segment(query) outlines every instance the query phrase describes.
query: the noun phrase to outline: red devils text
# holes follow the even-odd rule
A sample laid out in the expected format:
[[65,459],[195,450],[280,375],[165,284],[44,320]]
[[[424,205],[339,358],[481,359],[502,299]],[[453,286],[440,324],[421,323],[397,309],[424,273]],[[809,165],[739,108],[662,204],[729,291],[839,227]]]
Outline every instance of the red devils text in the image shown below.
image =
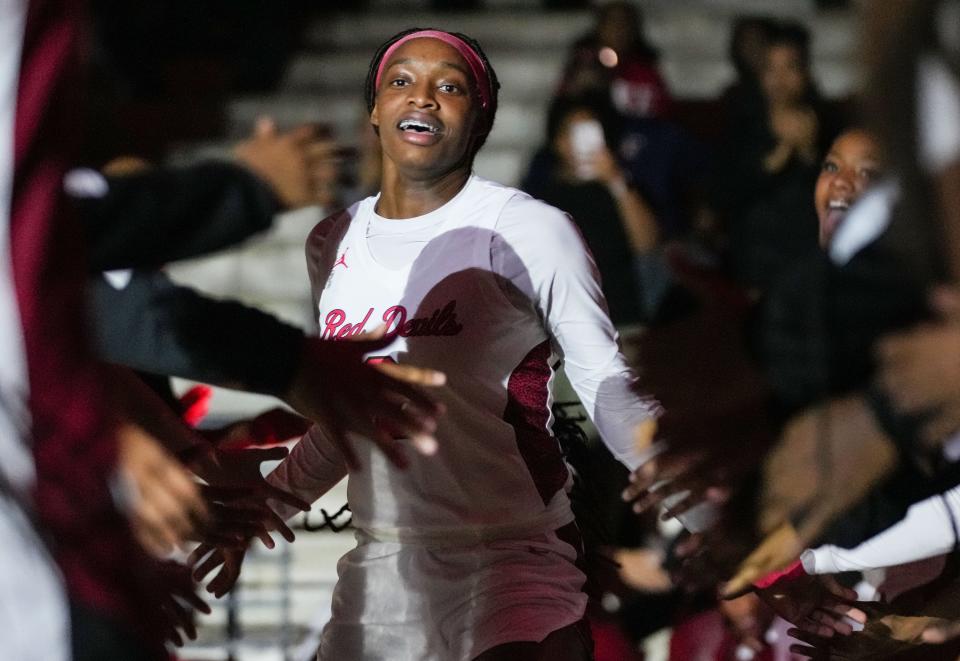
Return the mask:
[[[408,319],[408,314],[405,306],[397,305],[389,307],[380,318],[386,325],[386,334],[406,337],[429,336],[452,336],[460,333],[462,326],[457,320],[456,309],[456,301],[450,301],[444,308],[435,310],[430,317],[416,317]],[[341,309],[333,309],[324,317],[324,327],[321,335],[321,339],[344,339],[363,333],[375,309],[370,308],[362,319],[354,323],[346,323],[346,313]]]

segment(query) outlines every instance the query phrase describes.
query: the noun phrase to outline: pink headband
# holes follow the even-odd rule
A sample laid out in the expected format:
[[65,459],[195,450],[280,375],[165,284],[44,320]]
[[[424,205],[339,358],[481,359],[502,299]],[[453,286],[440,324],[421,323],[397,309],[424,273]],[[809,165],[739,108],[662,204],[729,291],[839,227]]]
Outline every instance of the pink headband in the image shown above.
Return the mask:
[[423,30],[406,35],[399,39],[388,47],[380,61],[375,80],[375,87],[379,88],[384,67],[392,54],[402,45],[411,40],[419,38],[432,38],[437,39],[455,48],[467,63],[477,86],[481,107],[485,110],[489,109],[491,98],[489,76],[482,60],[478,54],[471,46],[461,39],[449,33],[435,30]]

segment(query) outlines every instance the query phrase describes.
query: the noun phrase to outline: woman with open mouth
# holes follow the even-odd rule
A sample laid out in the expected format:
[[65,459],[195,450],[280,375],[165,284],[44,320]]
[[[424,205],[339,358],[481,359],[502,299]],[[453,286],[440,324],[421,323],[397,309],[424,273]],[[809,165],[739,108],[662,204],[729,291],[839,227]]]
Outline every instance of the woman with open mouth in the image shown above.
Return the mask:
[[869,186],[877,181],[882,172],[882,160],[878,143],[872,135],[863,129],[853,128],[843,132],[835,139],[822,163],[815,189],[814,201],[819,223],[819,239],[822,249],[827,246],[846,216],[850,208],[863,194]]
[[[483,179],[472,173],[473,160],[492,128],[497,106],[498,78],[477,42],[461,34],[416,29],[393,36],[374,55],[366,82],[367,109],[383,150],[382,191],[319,223],[308,240],[307,256],[321,335],[341,341],[385,325],[384,349],[371,357],[388,369],[391,362],[429,366],[447,373],[447,383],[435,393],[446,409],[432,445],[396,439],[385,453],[358,438],[346,454],[316,425],[270,477],[270,481],[311,502],[349,473],[349,497],[358,544],[339,561],[331,618],[323,633],[320,659],[583,660],[592,658],[592,644],[585,620],[585,576],[580,567],[581,544],[567,493],[573,479],[550,428],[550,380],[559,361],[613,454],[632,471],[642,463],[660,405],[637,394],[636,379],[620,353],[592,258],[571,220],[560,211],[513,188]],[[200,568],[206,572],[225,560],[222,582],[234,579],[244,551],[222,548]],[[416,404],[397,400],[396,407],[416,414]],[[378,427],[381,444],[394,431]]]

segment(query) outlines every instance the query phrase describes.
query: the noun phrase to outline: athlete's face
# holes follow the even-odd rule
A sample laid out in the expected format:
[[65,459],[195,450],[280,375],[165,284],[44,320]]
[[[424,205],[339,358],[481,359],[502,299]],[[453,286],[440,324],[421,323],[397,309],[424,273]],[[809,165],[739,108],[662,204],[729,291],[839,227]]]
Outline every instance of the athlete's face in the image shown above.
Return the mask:
[[385,159],[403,171],[427,175],[444,173],[469,164],[469,151],[476,136],[479,114],[479,104],[474,97],[472,80],[467,63],[455,48],[437,39],[417,38],[405,43],[393,53],[384,67],[370,119],[372,124],[378,128]]
[[819,221],[819,233],[821,246],[826,246],[843,220],[850,206],[860,198],[869,185],[876,181],[881,171],[882,164],[878,144],[867,132],[852,129],[842,134],[835,140],[823,162],[815,189],[815,206]]

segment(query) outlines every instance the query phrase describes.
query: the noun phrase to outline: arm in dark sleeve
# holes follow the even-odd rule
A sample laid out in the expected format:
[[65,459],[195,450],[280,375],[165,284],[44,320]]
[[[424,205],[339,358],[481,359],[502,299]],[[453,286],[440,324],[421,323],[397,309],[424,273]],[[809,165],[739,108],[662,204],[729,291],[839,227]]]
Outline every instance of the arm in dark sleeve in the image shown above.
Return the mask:
[[102,197],[77,199],[81,220],[87,233],[90,271],[99,271],[123,268],[156,268],[167,262],[208,253],[227,247],[269,227],[275,214],[280,209],[278,200],[269,186],[244,168],[230,163],[213,161],[181,168],[160,168],[133,175],[107,178],[108,190]]
[[265,313],[237,302],[204,297],[195,291],[175,284],[160,272],[134,272],[130,282],[124,289],[116,289],[99,275],[90,284],[91,310],[93,318],[93,333],[101,358],[150,373],[176,376],[218,385],[278,396],[289,388],[299,361],[304,339],[304,332]]

